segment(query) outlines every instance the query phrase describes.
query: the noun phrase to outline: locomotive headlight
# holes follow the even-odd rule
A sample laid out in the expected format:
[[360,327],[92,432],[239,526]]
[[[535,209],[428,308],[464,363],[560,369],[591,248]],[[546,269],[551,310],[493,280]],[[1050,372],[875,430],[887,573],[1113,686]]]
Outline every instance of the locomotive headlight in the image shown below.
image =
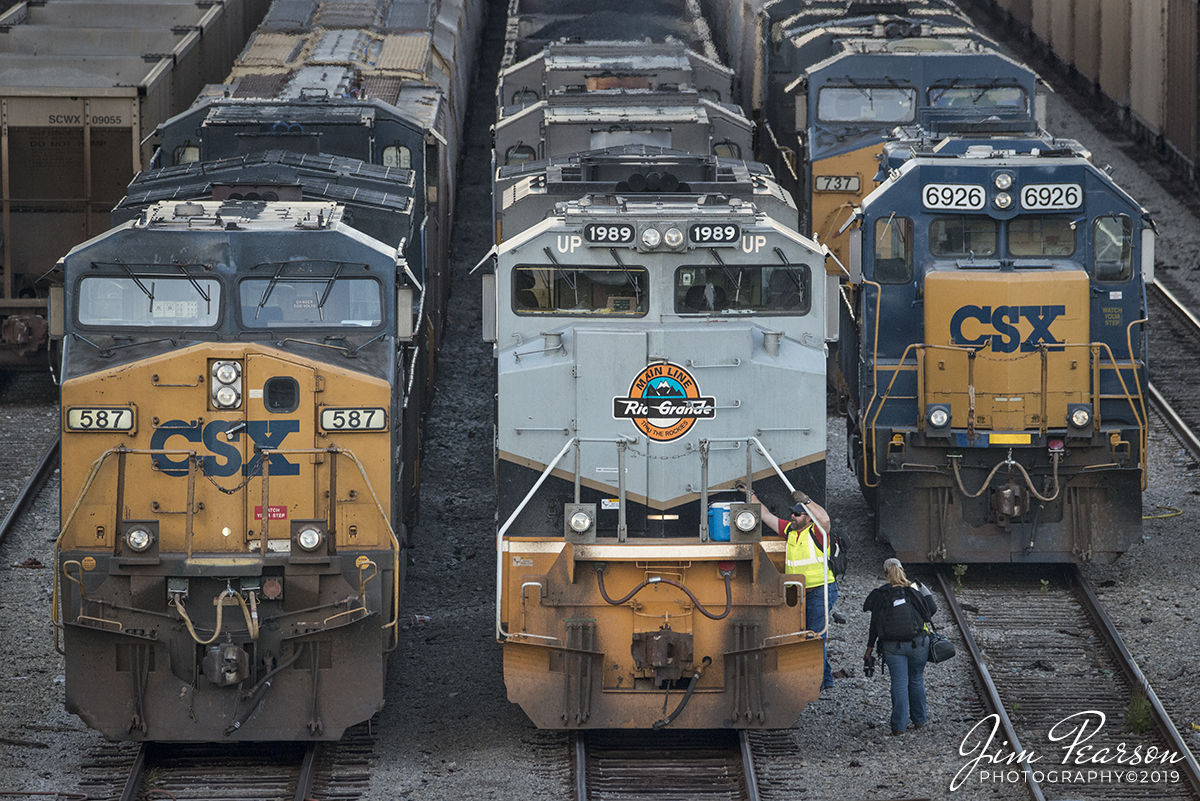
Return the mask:
[[237,380],[240,375],[240,365],[236,362],[229,362],[215,362],[213,370],[214,377],[222,384],[231,385]]
[[656,247],[662,242],[662,237],[659,231],[654,228],[647,228],[643,230],[641,237],[642,243],[645,247],[652,248]]
[[583,533],[593,526],[591,518],[585,511],[576,511],[569,519],[569,525],[574,532]]
[[1013,185],[1013,178],[1011,174],[1005,173],[998,173],[994,179],[994,184],[996,188],[1002,191],[1007,190]]
[[734,524],[738,530],[745,532],[749,532],[753,530],[758,523],[757,518],[754,513],[748,510],[743,510],[737,514],[734,520]]
[[684,236],[681,230],[675,227],[671,227],[665,232],[664,239],[665,242],[669,247],[674,248],[678,247],[684,242]]
[[1068,404],[1068,412],[1067,416],[1069,425],[1072,429],[1076,429],[1080,433],[1087,434],[1086,429],[1092,424],[1092,412],[1090,404]]
[[239,394],[232,386],[221,386],[215,393],[214,398],[218,406],[226,408],[234,407],[239,404],[240,398]]
[[1008,209],[1012,204],[1012,196],[1006,192],[999,192],[995,197],[993,202],[996,207],[1000,209]]
[[313,526],[306,526],[299,531],[296,536],[296,542],[305,551],[313,551],[321,544],[322,538],[322,534],[321,530]]
[[139,527],[130,529],[126,535],[126,542],[133,551],[140,553],[145,552],[152,544],[153,538],[150,532],[144,528]]

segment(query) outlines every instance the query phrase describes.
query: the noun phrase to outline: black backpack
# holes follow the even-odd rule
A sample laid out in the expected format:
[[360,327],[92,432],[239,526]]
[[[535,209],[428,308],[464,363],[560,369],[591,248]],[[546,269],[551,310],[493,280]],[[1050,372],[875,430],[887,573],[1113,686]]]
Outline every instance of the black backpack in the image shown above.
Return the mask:
[[899,642],[913,640],[922,633],[925,621],[919,596],[907,588],[889,585],[877,600],[879,619],[879,638],[884,641]]
[[[835,532],[829,532],[829,567],[835,578],[840,579],[846,572],[848,564],[847,551],[842,538]],[[824,550],[816,540],[815,531],[811,531],[817,549],[823,554]]]

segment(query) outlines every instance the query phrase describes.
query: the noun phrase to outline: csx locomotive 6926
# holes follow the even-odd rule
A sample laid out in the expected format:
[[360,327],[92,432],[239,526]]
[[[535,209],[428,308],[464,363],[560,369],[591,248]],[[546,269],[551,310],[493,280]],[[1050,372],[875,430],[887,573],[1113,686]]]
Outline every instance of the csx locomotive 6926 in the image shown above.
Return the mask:
[[1046,137],[935,137],[916,135],[887,146],[879,188],[864,201],[851,240],[851,277],[843,310],[840,362],[849,390],[849,458],[865,491],[877,504],[876,529],[904,561],[992,562],[1029,561],[1111,562],[1139,536],[1146,453],[1145,282],[1152,281],[1154,227],[1142,208],[1094,164],[1078,143]]
[[62,262],[67,310],[62,393],[63,475],[57,614],[65,647],[67,707],[110,738],[171,741],[338,739],[346,727],[368,718],[382,705],[385,653],[396,643],[397,609],[404,568],[404,536],[393,479],[400,453],[398,352],[411,327],[410,290],[397,290],[397,251],[346,226],[341,207],[331,203],[206,202],[151,206],[141,218],[77,247]]

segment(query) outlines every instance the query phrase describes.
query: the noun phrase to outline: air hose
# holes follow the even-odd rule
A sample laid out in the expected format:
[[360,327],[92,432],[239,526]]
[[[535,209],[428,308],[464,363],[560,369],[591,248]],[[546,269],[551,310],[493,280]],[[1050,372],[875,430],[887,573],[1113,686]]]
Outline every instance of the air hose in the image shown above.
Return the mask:
[[652,727],[657,730],[669,726],[683,710],[689,701],[697,684],[703,673],[705,668],[712,662],[711,657],[706,656],[702,661],[701,665],[696,669],[691,678],[689,684],[685,693],[677,708],[667,717],[653,723]]

